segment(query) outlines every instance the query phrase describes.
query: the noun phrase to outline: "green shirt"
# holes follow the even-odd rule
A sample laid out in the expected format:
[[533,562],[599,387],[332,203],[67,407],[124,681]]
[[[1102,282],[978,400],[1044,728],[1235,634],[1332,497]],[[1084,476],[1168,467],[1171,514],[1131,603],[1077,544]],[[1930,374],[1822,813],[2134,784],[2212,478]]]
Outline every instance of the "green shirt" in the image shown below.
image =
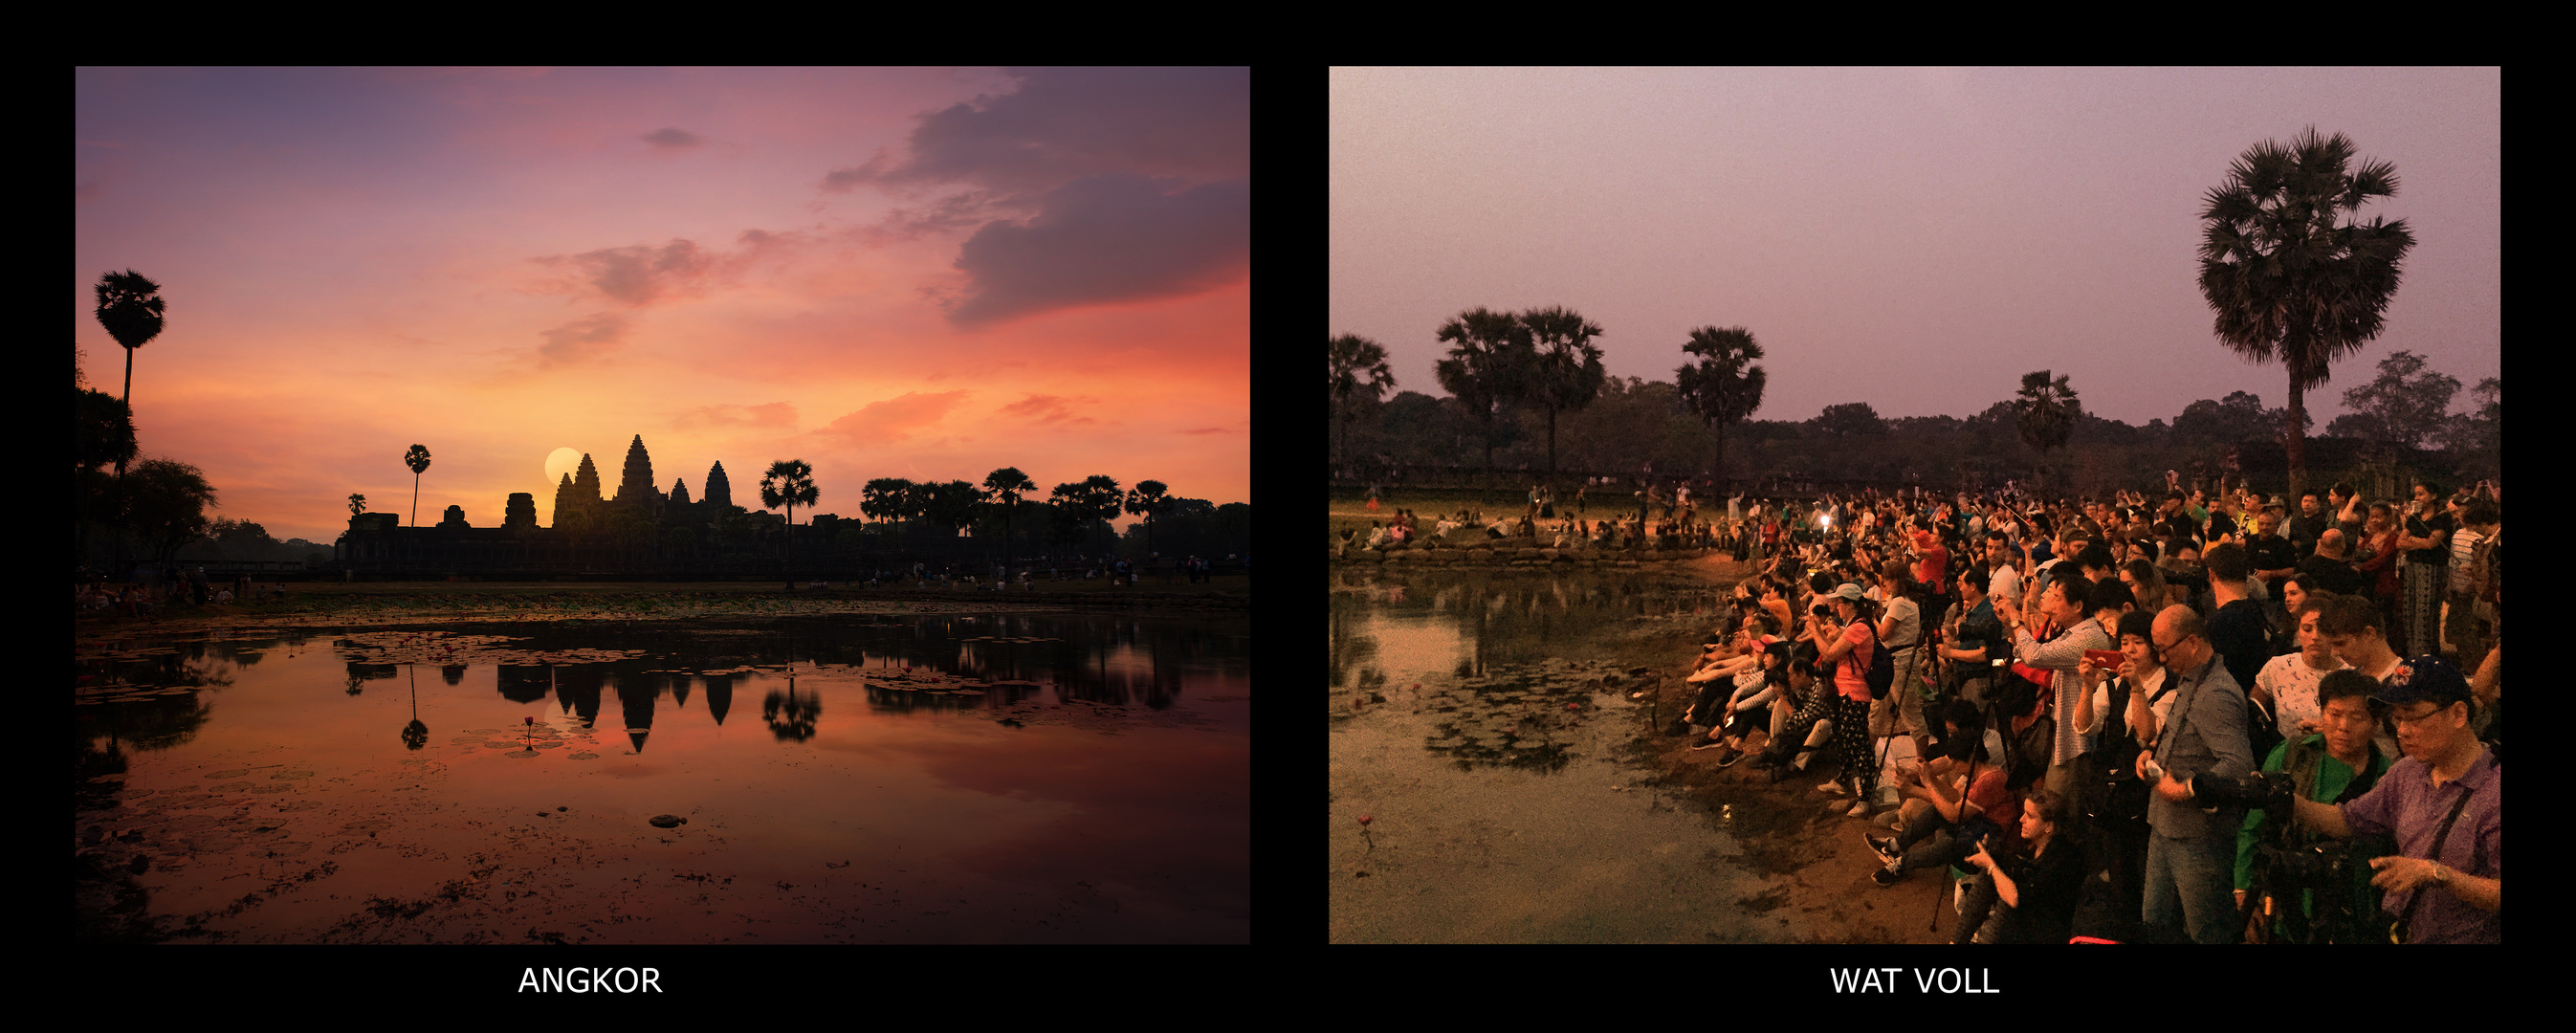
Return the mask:
[[[2308,797],[2315,803],[2332,803],[2352,781],[2356,773],[2349,765],[2325,752],[2322,734],[2312,734],[2294,744],[2316,750],[2319,755],[2315,778]],[[2249,809],[2238,836],[2234,888],[2250,891],[2263,810]],[[2354,913],[2364,915],[2375,914],[2381,894],[2366,881],[2373,874],[2369,868],[2358,869]],[[2261,769],[2267,772],[2282,772],[2294,743],[2286,740],[2273,750]],[[2374,750],[2372,759],[2374,774],[2384,774],[2393,762],[2387,755]],[[2315,912],[2312,894],[2302,891],[2303,909],[2312,917]]]

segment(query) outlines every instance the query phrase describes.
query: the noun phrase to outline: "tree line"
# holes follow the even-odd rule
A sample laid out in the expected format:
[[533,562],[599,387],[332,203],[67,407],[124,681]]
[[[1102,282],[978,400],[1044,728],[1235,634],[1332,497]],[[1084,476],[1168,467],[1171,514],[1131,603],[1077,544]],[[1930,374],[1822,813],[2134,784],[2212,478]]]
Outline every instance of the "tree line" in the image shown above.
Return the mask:
[[[1380,343],[1349,333],[1329,338],[1329,388],[1337,472],[1348,477],[1405,466],[1456,469],[1459,452],[1482,452],[1483,466],[1556,473],[1562,457],[1591,472],[1692,474],[1735,481],[1784,476],[1847,481],[1983,484],[2025,475],[2048,478],[2051,453],[2074,445],[2076,469],[2059,475],[2132,483],[2139,472],[2195,466],[2215,475],[2278,467],[2295,494],[2308,474],[2306,393],[2328,382],[2332,364],[2378,336],[2415,239],[2403,219],[2358,220],[2360,206],[2398,191],[2393,164],[2356,160],[2351,139],[2309,128],[2286,144],[2266,140],[2245,151],[2204,199],[2197,285],[2214,314],[2213,335],[2222,348],[2287,372],[2288,405],[2266,410],[2250,391],[2194,402],[2173,420],[2136,427],[2086,414],[2068,375],[2034,370],[2016,393],[1975,416],[1881,420],[1864,401],[1834,405],[1807,422],[1753,421],[1767,385],[1761,348],[1745,326],[1695,328],[1679,346],[1687,361],[1669,382],[1603,376],[1598,324],[1562,307],[1513,313],[1471,308],[1436,327],[1435,339],[1452,346],[1435,371],[1445,396],[1399,391]],[[2491,377],[2476,387],[2477,409],[2461,417],[2447,414],[2460,382],[2427,370],[2421,356],[2401,350],[2380,363],[2379,377],[2343,396],[2353,412],[2328,425],[2322,465],[2387,475],[2401,466],[2463,477],[2495,475],[2501,384]],[[1734,433],[1759,453],[1753,464],[1727,463],[1727,436]],[[1864,450],[1801,447],[1802,442],[1842,444],[1855,437],[1888,438]],[[2438,441],[2445,455],[2427,458],[2423,447]]]

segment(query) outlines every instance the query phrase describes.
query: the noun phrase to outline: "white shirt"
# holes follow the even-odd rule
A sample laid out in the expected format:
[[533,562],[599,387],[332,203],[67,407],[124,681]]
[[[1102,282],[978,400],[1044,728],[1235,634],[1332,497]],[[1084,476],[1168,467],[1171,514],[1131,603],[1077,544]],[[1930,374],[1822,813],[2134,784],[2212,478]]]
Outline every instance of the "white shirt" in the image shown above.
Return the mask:
[[2257,686],[2272,695],[2278,729],[2284,738],[2295,739],[2300,736],[2297,727],[2300,721],[2320,718],[2323,713],[2317,687],[2323,676],[2346,666],[2339,658],[2333,658],[2334,666],[2322,671],[2311,668],[2300,651],[2271,658],[2257,674]]
[[[2124,716],[2109,713],[2109,678],[2094,687],[2093,699],[2094,723],[2089,727],[2078,727],[2078,734],[2095,736],[2110,720],[2122,720]],[[2143,692],[2151,700],[2166,678],[2166,670],[2160,666],[2154,673],[2141,678],[2132,684],[2132,695]],[[2158,729],[2165,727],[2166,719],[2177,693],[2173,693],[2150,703],[2150,709],[2157,719]]]
[[1991,577],[1988,592],[1990,598],[2008,599],[2016,604],[2020,603],[2020,578],[2017,570],[2011,563],[2006,563],[1995,570]]

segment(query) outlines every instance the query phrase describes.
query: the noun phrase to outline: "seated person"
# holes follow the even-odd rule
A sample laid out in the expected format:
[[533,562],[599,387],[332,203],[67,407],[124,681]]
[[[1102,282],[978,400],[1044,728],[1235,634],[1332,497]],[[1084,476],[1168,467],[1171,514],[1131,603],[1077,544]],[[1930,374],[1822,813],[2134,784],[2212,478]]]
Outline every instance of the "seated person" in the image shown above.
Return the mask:
[[[1695,733],[1706,726],[1707,741],[1692,745],[1694,750],[1721,748],[1729,751],[1720,757],[1719,767],[1731,766],[1745,755],[1744,739],[1752,731],[1766,724],[1771,704],[1786,681],[1792,646],[1786,641],[1762,640],[1760,650],[1745,657],[1758,665],[1730,679],[1711,682],[1687,716]],[[1717,690],[1722,686],[1730,690],[1721,698]]]
[[1929,805],[1907,817],[1903,831],[1894,838],[1863,837],[1886,863],[1872,878],[1880,887],[1892,886],[1913,869],[1946,867],[1963,863],[1981,837],[2003,832],[2008,842],[2018,834],[1998,824],[1991,815],[2014,813],[2017,793],[2007,788],[2006,772],[1996,767],[1978,733],[1982,720],[1973,704],[1955,700],[1943,712],[1947,760],[1965,765],[1955,774],[1937,774],[1920,765],[1907,764],[1900,767],[1900,793]]
[[1779,696],[1772,702],[1772,721],[1769,744],[1754,762],[1757,767],[1772,767],[1771,780],[1776,783],[1805,772],[1830,741],[1833,723],[1830,719],[1837,693],[1831,685],[1819,683],[1816,661],[1817,652],[1811,643],[1794,644]]
[[2073,843],[2059,844],[2059,829],[2066,821],[2069,809],[2061,797],[2044,787],[2036,787],[2022,799],[2017,838],[2027,852],[1997,855],[1986,847],[2001,844],[2000,837],[1987,839],[1966,860],[1982,872],[1970,895],[1954,943],[2067,943],[2072,917],[2086,872],[2080,852]]

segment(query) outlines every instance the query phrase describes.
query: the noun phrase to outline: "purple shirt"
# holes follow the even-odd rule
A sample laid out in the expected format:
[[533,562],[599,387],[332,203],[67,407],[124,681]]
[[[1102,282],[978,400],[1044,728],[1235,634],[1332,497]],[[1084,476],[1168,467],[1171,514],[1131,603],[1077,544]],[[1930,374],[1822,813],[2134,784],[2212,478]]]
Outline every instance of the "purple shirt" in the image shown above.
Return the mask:
[[[2399,761],[2363,797],[2340,806],[2347,823],[2359,835],[2394,833],[2401,856],[2434,859],[2453,871],[2485,878],[2500,878],[2500,768],[2482,743],[2479,754],[2462,776],[2436,789],[2431,783],[2429,766],[2411,755]],[[2500,943],[2500,915],[2477,909],[2446,890],[2428,886],[2416,891],[2386,893],[2381,906],[2392,916],[2402,915],[2415,892],[2426,894],[2410,922],[2410,943]],[[2433,843],[2446,817],[2464,792],[2470,795],[2443,844],[2439,857],[2432,857]]]

